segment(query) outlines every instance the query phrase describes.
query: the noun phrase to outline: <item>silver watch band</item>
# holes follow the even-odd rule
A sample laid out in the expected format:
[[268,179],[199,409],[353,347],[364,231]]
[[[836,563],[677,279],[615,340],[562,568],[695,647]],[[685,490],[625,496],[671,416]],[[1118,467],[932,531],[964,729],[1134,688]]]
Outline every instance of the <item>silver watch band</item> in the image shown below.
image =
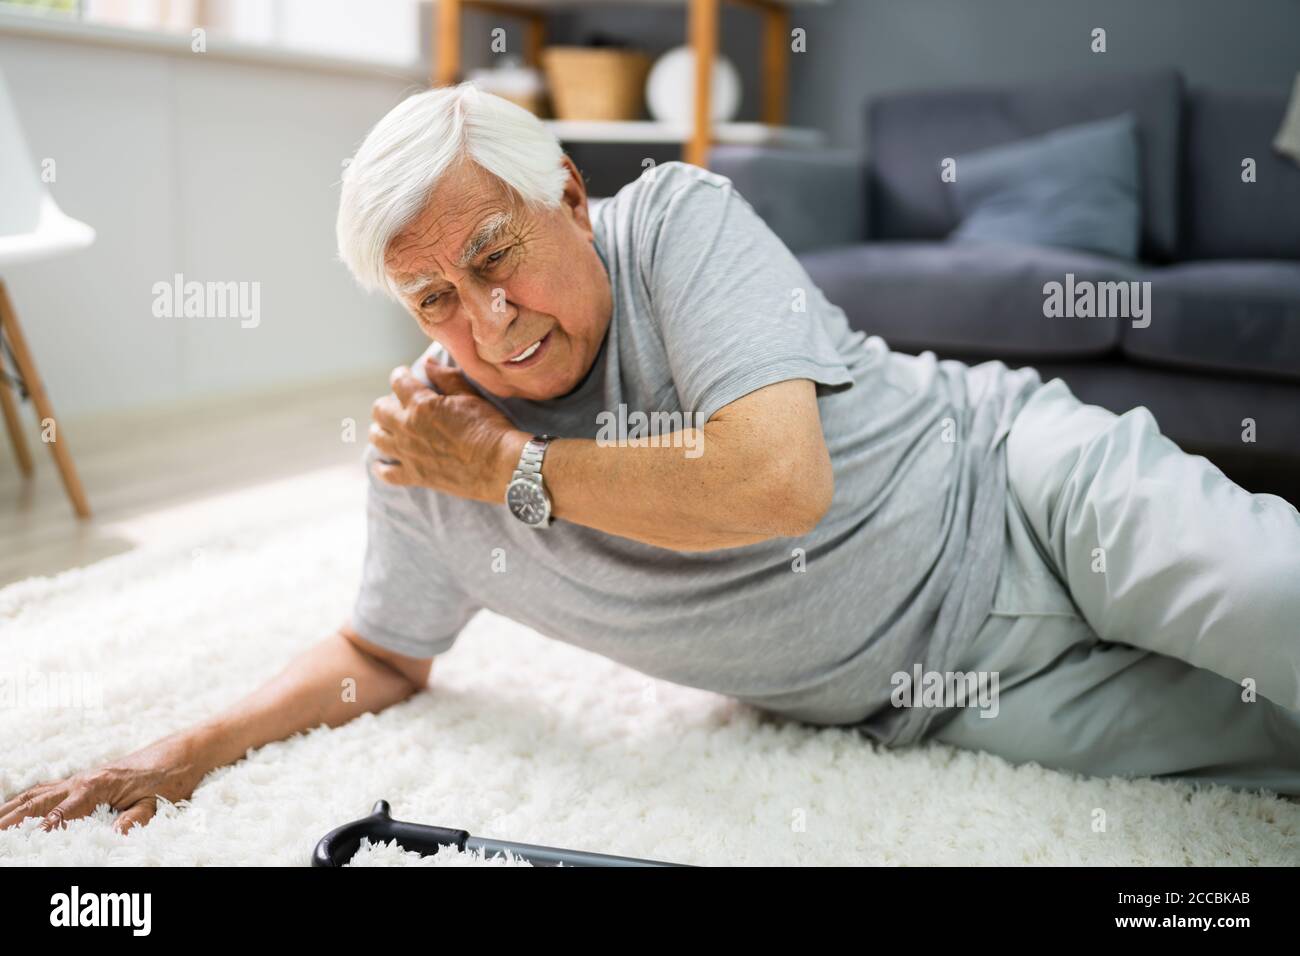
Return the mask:
[[516,479],[522,477],[540,475],[545,452],[549,443],[555,436],[543,434],[533,436],[523,447],[517,467],[512,477]]

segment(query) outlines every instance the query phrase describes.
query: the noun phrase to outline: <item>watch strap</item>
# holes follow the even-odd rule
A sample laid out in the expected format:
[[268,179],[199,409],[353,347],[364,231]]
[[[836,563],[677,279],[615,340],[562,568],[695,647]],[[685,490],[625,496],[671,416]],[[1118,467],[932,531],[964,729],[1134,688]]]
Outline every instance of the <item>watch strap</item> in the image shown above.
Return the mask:
[[513,476],[515,478],[534,476],[540,476],[545,453],[548,444],[555,436],[544,434],[536,434],[523,447],[518,464]]

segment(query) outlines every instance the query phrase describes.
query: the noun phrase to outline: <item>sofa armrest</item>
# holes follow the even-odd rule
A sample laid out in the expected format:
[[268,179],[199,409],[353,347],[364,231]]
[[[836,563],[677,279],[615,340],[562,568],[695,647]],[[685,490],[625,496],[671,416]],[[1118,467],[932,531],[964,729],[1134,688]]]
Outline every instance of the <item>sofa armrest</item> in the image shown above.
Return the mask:
[[857,151],[818,151],[734,145],[714,146],[708,160],[711,170],[729,178],[736,188],[791,251],[797,254],[816,248],[865,242],[868,237],[866,158]]

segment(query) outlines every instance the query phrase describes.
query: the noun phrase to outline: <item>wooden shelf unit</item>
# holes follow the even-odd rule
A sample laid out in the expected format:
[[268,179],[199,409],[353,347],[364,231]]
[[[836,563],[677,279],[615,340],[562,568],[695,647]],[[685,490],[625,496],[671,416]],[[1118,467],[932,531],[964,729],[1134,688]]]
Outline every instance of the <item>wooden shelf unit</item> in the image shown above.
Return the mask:
[[[619,5],[647,4],[688,7],[688,40],[695,52],[696,77],[692,127],[682,131],[672,125],[642,120],[619,123],[556,120],[550,124],[562,140],[596,142],[683,142],[683,160],[704,167],[713,142],[758,142],[791,145],[814,145],[821,140],[818,131],[785,127],[790,48],[790,7],[797,3],[823,3],[827,0],[725,0],[756,11],[762,18],[762,123],[711,124],[711,78],[718,47],[721,0],[623,0]],[[465,6],[524,21],[524,63],[539,68],[546,30],[546,14],[552,10],[594,5],[591,0],[554,0],[436,0],[434,56],[431,84],[437,86],[458,83],[461,71],[461,14]]]

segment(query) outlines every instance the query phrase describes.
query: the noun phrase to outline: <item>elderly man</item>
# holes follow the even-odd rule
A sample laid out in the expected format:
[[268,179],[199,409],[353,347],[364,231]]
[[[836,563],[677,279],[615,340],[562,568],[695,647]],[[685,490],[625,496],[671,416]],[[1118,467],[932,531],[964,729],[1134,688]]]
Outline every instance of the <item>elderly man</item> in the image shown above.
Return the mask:
[[[580,173],[539,121],[506,101],[459,85],[409,97],[371,131],[345,172],[337,227],[341,257],[363,286],[390,291],[435,344],[414,368],[394,370],[392,393],[374,403],[369,450],[368,546],[352,620],[226,714],[99,771],[31,789],[0,808],[0,827],[40,814],[50,826],[109,801],[122,829],[152,816],[155,793],[179,800],[210,770],[269,740],[388,706],[426,686],[433,657],[450,650],[468,619],[482,607],[665,680],[712,690],[803,722],[854,727],[887,747],[931,739],[1094,775],[1179,775],[1300,795],[1300,514],[1280,497],[1248,493],[1162,436],[1145,408],[1121,416],[1078,402],[1063,384],[993,362],[975,366],[892,352],[880,338],[854,331],[726,178],[676,162],[651,169],[607,200],[589,202]],[[339,679],[360,674],[356,703],[339,701]]]

